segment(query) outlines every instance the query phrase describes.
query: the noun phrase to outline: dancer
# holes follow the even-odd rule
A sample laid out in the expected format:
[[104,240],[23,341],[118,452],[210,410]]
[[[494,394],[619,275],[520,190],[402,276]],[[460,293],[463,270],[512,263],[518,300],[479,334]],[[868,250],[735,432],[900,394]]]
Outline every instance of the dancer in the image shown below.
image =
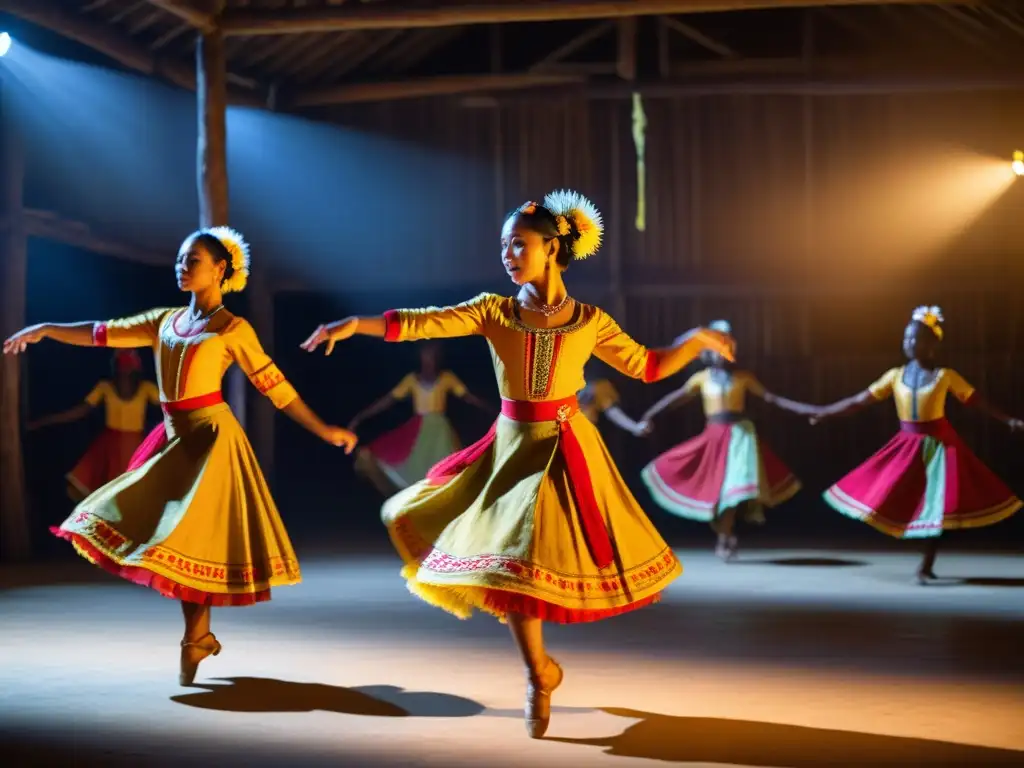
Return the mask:
[[238,233],[224,226],[197,231],[183,242],[175,266],[179,289],[192,295],[187,308],[155,309],[132,317],[107,322],[34,325],[4,341],[4,354],[17,353],[46,338],[75,346],[152,347],[155,353],[164,421],[141,445],[125,473],[86,498],[54,533],[70,541],[83,557],[108,571],[181,602],[186,627],[180,650],[180,684],[191,685],[199,663],[210,654],[217,655],[222,647],[210,630],[210,607],[248,605],[270,599],[270,587],[299,583],[300,571],[292,546],[247,438],[221,395],[222,376],[234,361],[262,394],[309,431],[350,453],[357,439],[346,428],[325,425],[304,403],[264,351],[250,323],[223,308],[222,293],[243,290],[249,273],[248,246]]
[[599,377],[592,361],[585,369],[584,374],[587,385],[577,394],[580,410],[591,423],[597,425],[602,415],[618,427],[635,436],[643,436],[649,433],[649,428],[629,417],[619,406],[620,396],[613,384],[607,378]]
[[381,515],[402,558],[409,589],[425,601],[467,619],[476,608],[508,622],[527,669],[526,727],[531,738],[542,737],[550,719],[550,693],[563,681],[562,669],[544,650],[541,622],[592,622],[651,604],[681,570],[678,561],[630,494],[593,425],[580,414],[576,394],[584,386],[583,367],[592,354],[627,375],[650,382],[672,375],[709,346],[726,353],[730,343],[723,335],[699,329],[682,336],[670,347],[651,351],[634,341],[602,310],[570,298],[561,276],[573,257],[583,259],[597,251],[602,233],[601,217],[590,202],[575,192],[554,192],[541,203],[526,203],[507,217],[501,234],[502,264],[519,293],[511,298],[485,293],[455,307],[389,311],[382,316],[349,318],[317,328],[302,346],[310,352],[325,342],[328,355],[337,342],[358,333],[395,342],[482,334],[489,343],[502,401],[502,414],[484,438],[434,467],[427,478],[385,502]]
[[409,373],[387,394],[358,413],[347,426],[353,433],[365,419],[382,412],[404,399],[412,398],[414,416],[400,426],[387,432],[356,452],[355,468],[365,477],[384,495],[388,496],[425,477],[430,467],[459,448],[459,440],[446,415],[447,398],[450,394],[493,414],[494,408],[471,393],[456,375],[440,366],[440,347],[435,344],[423,344],[420,350],[420,366],[418,371]]
[[[701,396],[707,425],[701,434],[662,453],[642,470],[642,477],[655,501],[665,510],[680,517],[709,523],[717,535],[716,555],[727,561],[736,556],[739,541],[734,532],[735,520],[741,509],[746,522],[764,523],[763,507],[774,507],[790,499],[801,487],[799,481],[758,436],[754,425],[746,413],[746,395],[758,397],[768,404],[792,413],[809,416],[817,412],[816,407],[795,402],[768,392],[751,372],[740,369],[712,349],[700,354],[706,368],[692,376],[681,388],[665,396],[644,414],[642,423],[649,422],[666,410]],[[731,337],[731,325],[719,319],[708,326]]]
[[942,531],[996,524],[1019,510],[1023,503],[970,450],[945,419],[945,405],[947,394],[992,416],[1014,431],[1024,430],[1024,422],[1004,414],[986,402],[955,370],[938,366],[937,359],[944,333],[941,308],[922,306],[915,309],[903,335],[903,351],[909,363],[890,370],[863,392],[820,409],[811,423],[819,423],[828,418],[855,413],[876,402],[893,397],[902,429],[878,452],[831,487],[824,496],[827,503],[842,514],[864,522],[896,538],[927,538],[927,542],[917,576],[922,585],[935,578],[933,568]]
[[66,476],[69,496],[77,502],[125,471],[134,452],[143,440],[148,406],[160,406],[159,392],[154,383],[141,379],[142,363],[140,356],[133,350],[118,350],[112,357],[113,378],[99,381],[81,403],[65,411],[32,421],[26,426],[30,430],[78,421],[102,404],[105,416],[105,428],[89,446],[74,467]]

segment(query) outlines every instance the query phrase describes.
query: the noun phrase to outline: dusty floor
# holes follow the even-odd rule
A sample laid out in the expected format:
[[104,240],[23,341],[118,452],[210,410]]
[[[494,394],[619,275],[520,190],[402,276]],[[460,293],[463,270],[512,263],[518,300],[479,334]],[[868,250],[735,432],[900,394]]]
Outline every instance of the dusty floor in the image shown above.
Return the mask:
[[214,627],[225,651],[202,665],[196,689],[181,689],[175,684],[180,614],[174,603],[77,562],[55,574],[39,568],[0,572],[0,765],[227,766],[653,766],[660,762],[714,766],[1024,765],[1024,557],[942,554],[937,570],[951,578],[925,589],[912,582],[916,556],[746,551],[739,562],[725,566],[704,551],[680,553],[687,570],[659,606],[592,626],[548,628],[549,648],[567,670],[547,740],[530,741],[522,728],[523,677],[506,629],[485,616],[463,622],[420,603],[405,591],[394,556],[305,558],[303,585],[277,590],[271,604],[214,612]]

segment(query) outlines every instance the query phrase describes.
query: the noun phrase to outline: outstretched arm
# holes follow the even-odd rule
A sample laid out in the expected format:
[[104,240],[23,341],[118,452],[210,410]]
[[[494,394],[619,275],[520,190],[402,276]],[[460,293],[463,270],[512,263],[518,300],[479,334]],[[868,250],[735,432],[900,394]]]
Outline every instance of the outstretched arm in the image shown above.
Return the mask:
[[1019,419],[1010,416],[993,405],[988,401],[958,373],[951,369],[945,369],[943,374],[949,381],[949,392],[962,403],[979,410],[989,416],[1003,423],[1014,432],[1024,430],[1024,423]]
[[719,352],[729,360],[733,360],[733,342],[727,335],[701,328],[694,329],[678,337],[669,347],[650,349],[640,344],[626,334],[611,316],[599,309],[595,321],[597,325],[597,336],[594,355],[623,374],[650,383],[673,375],[698,357],[703,350],[708,349]]
[[362,421],[373,416],[383,412],[395,404],[397,401],[393,394],[390,392],[357,413],[350,421],[348,428],[354,431]]
[[811,424],[817,424],[826,419],[853,414],[866,408],[875,403],[888,398],[892,396],[895,383],[902,372],[902,368],[894,368],[889,370],[865,390],[830,405],[818,407],[811,417]]
[[1024,431],[1024,421],[1010,416],[993,405],[986,399],[976,392],[965,403],[970,406],[977,409],[991,417],[1003,423],[1013,431]]
[[645,422],[650,421],[663,412],[671,408],[688,403],[694,399],[700,390],[695,389],[691,383],[687,382],[684,386],[666,395],[659,400],[644,413],[641,420]]
[[482,333],[495,299],[492,294],[481,294],[475,298],[458,305],[441,308],[435,307],[393,310],[377,316],[350,317],[336,322],[319,326],[300,346],[310,353],[322,344],[326,344],[326,354],[331,354],[336,343],[357,334],[381,338],[390,341],[408,341],[438,338],[451,338]]
[[791,400],[774,394],[765,390],[762,394],[752,393],[758,396],[767,404],[784,411],[798,415],[812,417],[818,416],[821,410],[820,406],[813,405]]
[[824,420],[836,417],[850,415],[862,410],[879,401],[879,398],[874,395],[871,390],[865,390],[855,395],[826,406],[817,407],[811,415],[811,423],[816,425]]
[[649,432],[649,425],[642,422],[635,421],[631,418],[617,405],[609,405],[603,412],[608,419],[617,426],[635,436],[643,436]]
[[31,421],[27,425],[27,430],[33,430],[52,425],[68,423],[82,419],[90,413],[94,406],[87,402],[83,402],[67,410]]
[[488,413],[493,413],[495,410],[495,406],[491,404],[467,390],[465,393],[460,396],[460,399]]
[[18,354],[26,351],[28,345],[37,343],[47,338],[63,343],[77,346],[90,347],[95,345],[93,330],[96,324],[92,322],[82,322],[69,324],[56,324],[46,323],[30,326],[21,330],[5,340],[3,347],[4,354]]

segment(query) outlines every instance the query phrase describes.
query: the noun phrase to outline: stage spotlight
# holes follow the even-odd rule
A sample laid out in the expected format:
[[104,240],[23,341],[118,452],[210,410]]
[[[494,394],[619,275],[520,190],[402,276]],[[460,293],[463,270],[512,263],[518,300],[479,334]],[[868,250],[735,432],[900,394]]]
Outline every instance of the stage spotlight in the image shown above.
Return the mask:
[[1024,151],[1018,150],[1013,153],[1013,160],[1011,166],[1014,172],[1018,176],[1024,176]]
[[8,33],[2,32],[0,35],[0,57],[6,55],[10,49],[12,43],[12,39]]

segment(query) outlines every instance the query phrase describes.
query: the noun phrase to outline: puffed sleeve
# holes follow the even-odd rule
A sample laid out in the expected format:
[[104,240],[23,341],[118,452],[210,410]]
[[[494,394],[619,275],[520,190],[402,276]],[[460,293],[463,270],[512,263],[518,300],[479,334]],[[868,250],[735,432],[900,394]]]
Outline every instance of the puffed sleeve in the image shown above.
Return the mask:
[[613,406],[617,405],[620,399],[619,394],[610,381],[602,379],[595,383],[594,390],[594,403],[598,410],[603,413]]
[[766,391],[764,387],[754,374],[748,371],[743,371],[739,378],[746,392],[757,397],[764,397]]
[[483,334],[485,328],[492,317],[495,303],[499,298],[493,294],[483,293],[472,299],[453,306],[390,310],[384,313],[386,328],[384,337],[386,341],[410,341],[435,338],[448,338]]
[[944,369],[943,374],[948,383],[948,391],[954,395],[960,402],[965,403],[969,402],[976,392],[975,388],[969,383],[957,372],[951,369]]
[[595,319],[597,326],[597,339],[593,355],[625,375],[648,382],[656,381],[660,378],[657,357],[654,353],[625,333],[614,319],[598,307]]
[[868,387],[870,394],[877,400],[883,400],[892,396],[894,385],[902,368],[891,368],[877,380]]
[[414,390],[416,382],[416,374],[409,372],[391,391],[391,397],[397,400],[401,400],[409,397]]
[[249,322],[238,317],[235,328],[231,329],[228,348],[232,356],[256,389],[271,400],[277,409],[283,409],[298,397],[298,394],[264,350],[254,330]]
[[85,397],[85,402],[90,406],[95,407],[101,404],[108,395],[110,384],[106,381],[101,379]]
[[160,393],[155,383],[148,381],[144,381],[141,386],[144,396],[149,404],[158,406],[160,403]]
[[467,388],[461,380],[451,371],[445,371],[441,377],[444,383],[444,387],[445,391],[452,394],[457,397],[464,397],[468,392]]
[[132,348],[153,347],[158,340],[161,324],[166,315],[173,310],[166,308],[159,308],[129,317],[94,323],[92,335],[94,346],[117,348]]

